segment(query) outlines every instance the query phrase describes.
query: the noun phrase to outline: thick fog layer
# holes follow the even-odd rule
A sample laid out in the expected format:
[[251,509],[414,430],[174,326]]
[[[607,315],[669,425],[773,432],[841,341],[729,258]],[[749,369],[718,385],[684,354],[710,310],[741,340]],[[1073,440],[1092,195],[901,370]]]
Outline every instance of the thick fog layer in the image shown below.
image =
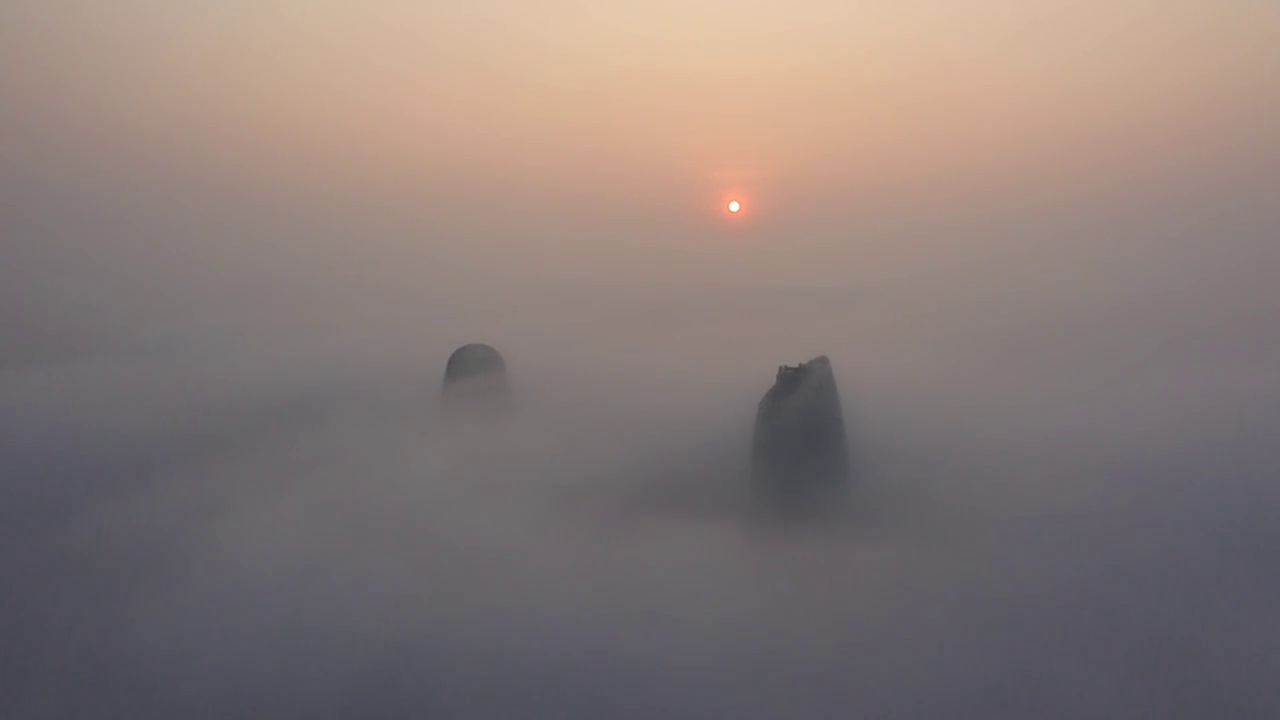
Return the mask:
[[[1167,270],[1116,235],[1109,278],[1067,262],[1053,245],[916,278],[867,279],[866,288],[564,289],[523,297],[481,292],[422,293],[420,323],[412,306],[387,305],[384,322],[299,324],[297,332],[234,332],[198,318],[153,340],[86,340],[80,348],[9,360],[0,379],[3,414],[4,717],[823,717],[840,714],[887,717],[1263,716],[1275,711],[1280,585],[1274,570],[1277,452],[1271,435],[1280,414],[1274,293],[1256,264],[1275,260],[1271,249],[1246,256],[1246,239],[1217,238],[1214,257],[1242,252],[1238,265],[1189,262]],[[848,507],[815,522],[773,522],[748,508],[745,476],[753,408],[778,366],[821,353],[834,359],[858,463]],[[506,355],[518,409],[493,425],[447,426],[434,399],[449,351],[468,339],[492,342]],[[130,323],[105,306],[100,322]]]

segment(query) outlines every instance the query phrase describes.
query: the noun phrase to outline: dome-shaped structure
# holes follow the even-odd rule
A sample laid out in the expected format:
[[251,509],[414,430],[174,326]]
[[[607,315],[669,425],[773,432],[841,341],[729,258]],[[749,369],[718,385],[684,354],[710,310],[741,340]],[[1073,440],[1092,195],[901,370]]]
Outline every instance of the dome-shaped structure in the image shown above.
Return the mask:
[[482,410],[503,409],[509,404],[509,391],[505,361],[499,352],[491,346],[481,343],[471,343],[463,346],[454,351],[447,360],[443,383],[443,401],[448,408],[467,406]]
[[487,344],[473,343],[460,347],[451,354],[446,364],[445,375],[445,383],[494,374],[505,375],[506,371],[505,361],[497,350]]

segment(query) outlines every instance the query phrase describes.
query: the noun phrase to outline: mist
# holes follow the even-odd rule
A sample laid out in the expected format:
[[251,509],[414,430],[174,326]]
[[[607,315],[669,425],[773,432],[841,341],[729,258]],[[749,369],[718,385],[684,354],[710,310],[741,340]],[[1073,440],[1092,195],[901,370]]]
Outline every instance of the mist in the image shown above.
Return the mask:
[[[555,2],[544,15],[497,1],[469,14],[428,3],[222,5],[123,3],[113,9],[70,1],[0,7],[0,718],[35,718],[1272,717],[1280,715],[1280,576],[1276,570],[1280,402],[1280,207],[1280,103],[1274,10],[1261,2],[1152,4],[990,3],[960,14],[916,3],[778,10],[745,9],[726,24],[718,1],[605,11],[587,21]],[[752,419],[777,367],[827,354],[835,367],[854,458],[848,497],[809,520],[763,514],[748,493]],[[507,360],[515,409],[487,423],[446,423],[437,400],[448,354],[469,341],[493,344]],[[741,220],[718,212],[728,192],[744,198]]]
[[[1040,246],[995,273],[985,263],[841,288],[684,286],[613,290],[561,286],[528,296],[422,290],[418,303],[364,301],[358,325],[310,318],[288,333],[246,316],[237,336],[233,313],[140,338],[86,339],[76,350],[8,363],[3,373],[6,717],[240,717],[721,716],[1016,716],[1268,714],[1275,709],[1276,583],[1266,548],[1274,546],[1277,454],[1269,430],[1280,417],[1273,290],[1244,263],[1211,296],[1185,297],[1178,277],[1143,278],[1149,259],[1110,267],[1125,278],[1102,278],[1043,260],[1055,249]],[[771,523],[748,511],[746,477],[752,414],[776,367],[822,353],[834,359],[857,459],[849,506],[817,523]],[[495,343],[508,359],[518,409],[500,422],[460,428],[443,425],[434,402],[448,352],[469,339]],[[1207,281],[1201,265],[1184,279]]]

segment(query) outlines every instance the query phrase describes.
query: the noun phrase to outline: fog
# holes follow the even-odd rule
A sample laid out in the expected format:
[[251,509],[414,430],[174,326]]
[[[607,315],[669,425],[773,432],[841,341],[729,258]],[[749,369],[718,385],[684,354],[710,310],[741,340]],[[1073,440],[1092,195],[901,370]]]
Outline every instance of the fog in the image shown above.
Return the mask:
[[[269,3],[93,5],[70,1],[0,7],[0,719],[74,718],[1273,717],[1280,715],[1280,576],[1276,566],[1280,419],[1280,130],[1274,9],[1264,3],[1164,3],[1124,0],[1106,13],[1088,4],[989,2],[952,16],[925,3],[869,3],[851,20],[843,4],[817,3],[798,16],[751,7],[721,27],[722,4],[708,1],[580,18],[568,3],[542,15],[495,1],[469,15],[429,3]],[[855,460],[847,498],[814,518],[778,517],[752,504],[747,485],[753,415],[777,368],[823,354],[833,361]],[[437,400],[448,354],[467,342],[489,342],[506,357],[515,401],[510,416],[462,425],[444,422]],[[719,213],[725,192],[745,198],[742,218]]]
[[[1172,242],[1153,259],[1123,229],[1110,237],[1112,277],[1082,266],[1054,243],[979,262],[879,278],[854,270],[852,288],[667,284],[648,289],[561,285],[524,296],[485,286],[371,300],[372,286],[347,285],[356,318],[298,320],[291,333],[239,311],[229,295],[219,318],[88,338],[72,349],[31,344],[3,370],[5,717],[366,717],[939,716],[1265,716],[1277,710],[1275,648],[1280,637],[1274,564],[1277,454],[1270,431],[1280,417],[1273,290],[1258,263],[1275,261],[1265,243],[1219,241],[1215,263],[1182,263]],[[857,461],[848,506],[814,523],[772,522],[748,510],[745,476],[752,414],[776,367],[822,353],[834,359]],[[516,394],[515,414],[490,425],[445,426],[434,402],[449,351],[471,339],[494,343],[506,356]],[[131,324],[106,306],[85,325]]]

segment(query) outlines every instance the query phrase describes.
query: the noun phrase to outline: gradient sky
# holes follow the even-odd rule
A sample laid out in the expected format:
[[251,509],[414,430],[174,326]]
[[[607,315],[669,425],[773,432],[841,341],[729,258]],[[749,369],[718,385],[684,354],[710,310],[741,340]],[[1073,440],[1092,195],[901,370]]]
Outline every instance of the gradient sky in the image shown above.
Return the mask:
[[[84,351],[96,344],[261,333],[309,336],[456,324],[480,335],[563,321],[566,310],[632,318],[658,300],[671,313],[716,287],[750,294],[785,289],[897,298],[902,307],[960,306],[986,298],[1016,298],[1026,312],[1150,318],[1173,306],[1194,317],[1250,313],[1269,304],[1280,219],[1273,192],[1280,180],[1280,11],[1269,1],[1120,0],[1103,4],[1045,0],[766,3],[703,1],[622,4],[296,0],[194,2],[52,0],[0,4],[0,229],[10,262],[0,265],[0,318],[16,330],[1,341],[14,362]],[[727,220],[722,205],[731,194],[747,203],[742,216]]]
[[[359,207],[411,219],[426,253],[467,253],[439,235],[463,236],[522,267],[553,255],[562,267],[661,268],[655,245],[710,273],[729,248],[689,248],[721,236],[720,204],[727,192],[741,192],[753,217],[731,236],[768,255],[781,242],[819,244],[837,228],[864,236],[855,260],[877,262],[894,251],[862,226],[931,215],[1062,204],[1084,194],[1123,205],[1200,186],[1220,187],[1274,172],[1280,107],[1280,11],[1267,0],[1120,0],[1103,4],[1047,0],[763,3],[709,0],[601,5],[576,2],[340,2],[335,0],[55,2],[8,2],[0,12],[0,81],[7,181],[83,185],[97,178],[120,189],[185,183],[206,193],[256,198],[303,207]],[[631,252],[646,263],[618,263]],[[854,261],[834,251],[825,260]]]

